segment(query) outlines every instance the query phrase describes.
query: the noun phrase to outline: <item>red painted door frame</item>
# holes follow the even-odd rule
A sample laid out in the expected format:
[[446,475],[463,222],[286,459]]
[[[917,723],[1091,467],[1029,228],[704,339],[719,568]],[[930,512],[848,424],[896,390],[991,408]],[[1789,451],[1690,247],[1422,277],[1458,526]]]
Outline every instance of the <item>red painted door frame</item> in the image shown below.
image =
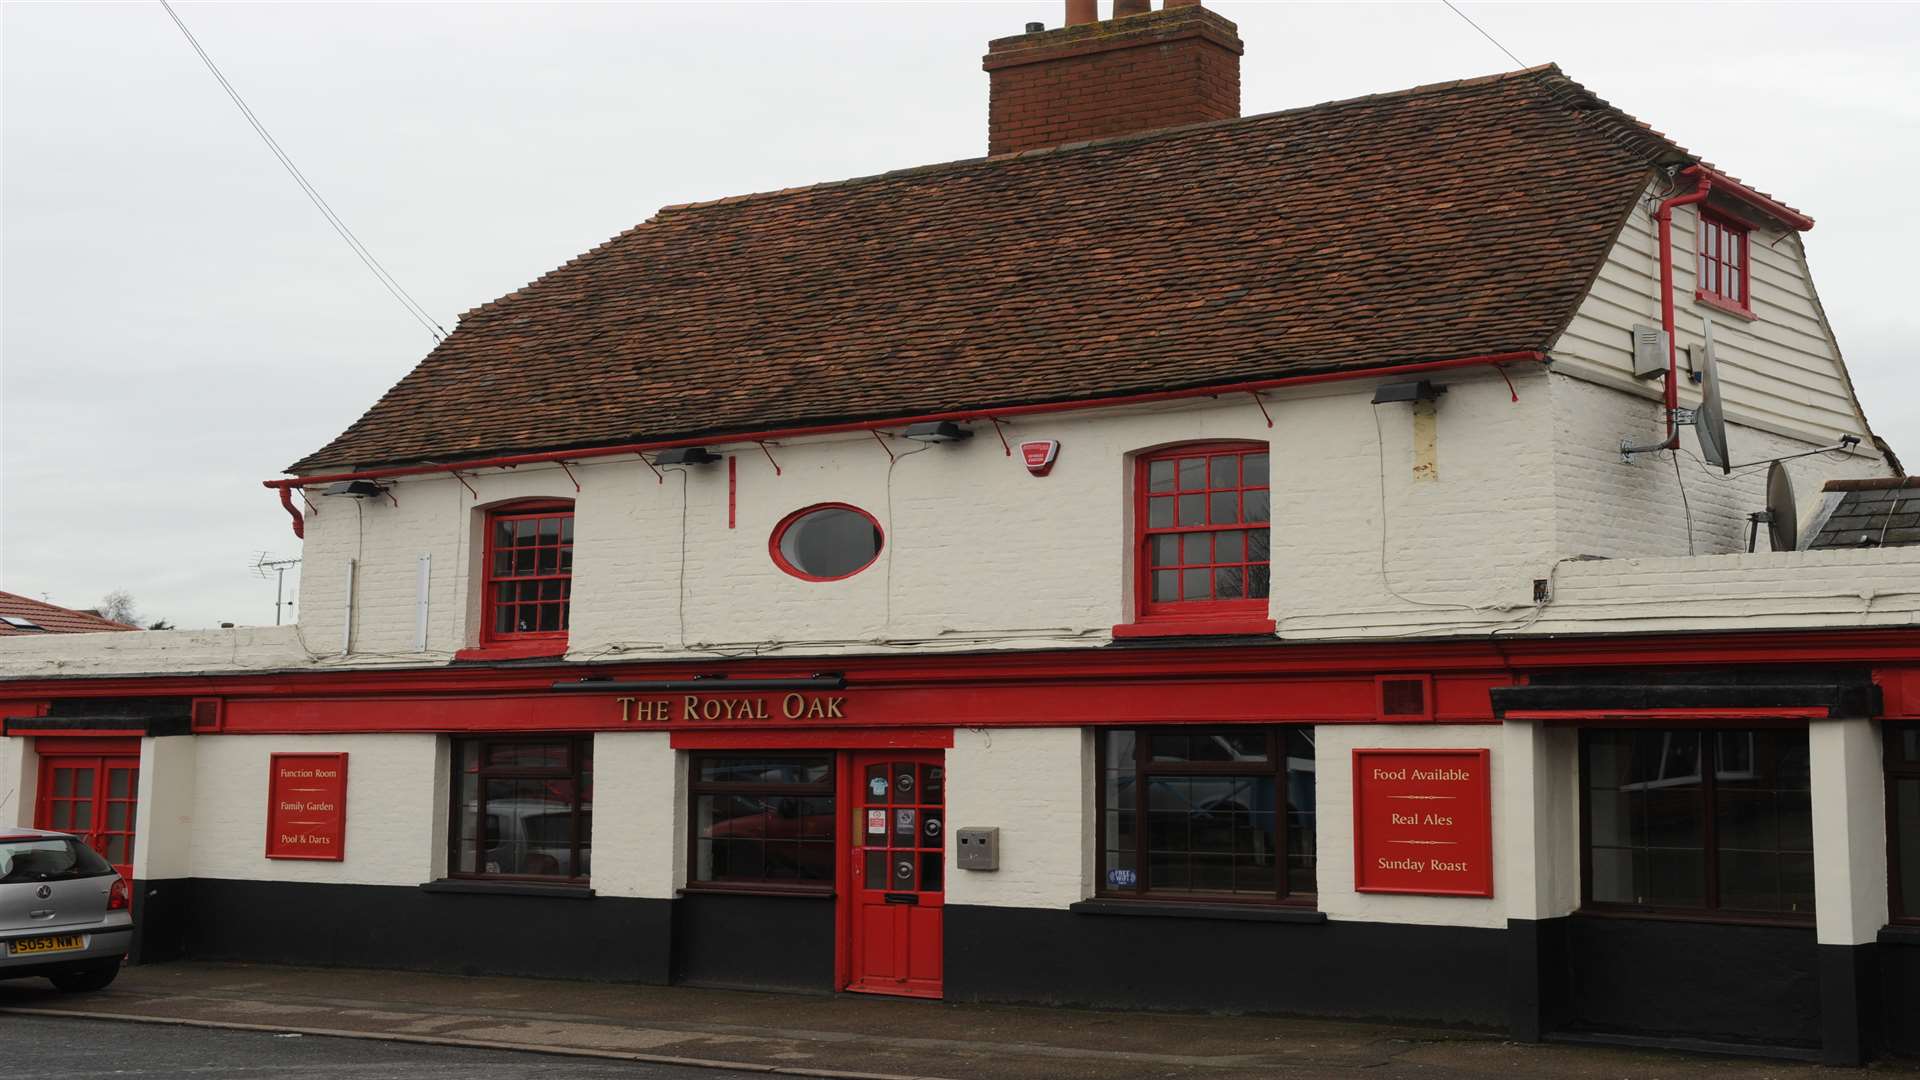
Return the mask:
[[943,922],[946,829],[945,766],[943,750],[894,750],[842,752],[839,771],[842,830],[838,874],[838,938],[835,987],[854,992],[929,998],[941,998],[944,961]]
[[35,827],[70,832],[78,835],[131,883],[137,827],[139,759],[135,743],[135,753],[103,753],[99,747],[61,745],[53,753],[41,748],[34,819]]

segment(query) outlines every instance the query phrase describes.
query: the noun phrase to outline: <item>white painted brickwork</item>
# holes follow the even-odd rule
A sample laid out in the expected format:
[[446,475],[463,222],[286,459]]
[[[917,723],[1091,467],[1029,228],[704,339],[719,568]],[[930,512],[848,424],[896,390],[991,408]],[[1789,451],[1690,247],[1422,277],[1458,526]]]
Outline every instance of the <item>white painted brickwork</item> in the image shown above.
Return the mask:
[[[1061,909],[1090,895],[1095,847],[1092,731],[1075,728],[956,730],[954,747],[946,752],[948,790],[947,903],[987,906]],[[993,871],[959,871],[952,837],[956,829],[973,827],[999,827],[1000,869]]]
[[[1317,867],[1318,907],[1331,920],[1476,927],[1505,928],[1507,917],[1505,897],[1516,889],[1518,876],[1530,873],[1533,853],[1513,851],[1513,829],[1502,817],[1503,792],[1509,765],[1501,725],[1420,725],[1319,725],[1315,730]],[[1489,748],[1494,801],[1493,840],[1495,882],[1493,898],[1442,897],[1354,892],[1354,848],[1352,751],[1357,748]]]
[[32,826],[37,791],[38,759],[32,748],[31,740],[19,737],[0,737],[0,826]]
[[593,737],[595,785],[592,842],[592,885],[598,895],[671,899],[685,882],[687,794],[685,756],[672,750],[667,732],[601,732]]
[[152,881],[185,878],[192,874],[192,849],[198,785],[198,736],[171,736],[141,738],[135,844],[132,872],[135,880]]
[[[429,734],[316,736],[193,736],[196,751],[191,862],[192,876],[200,878],[412,886],[434,879],[443,871],[448,804],[445,741]],[[348,753],[347,821],[343,862],[268,860],[265,855],[270,753]]]

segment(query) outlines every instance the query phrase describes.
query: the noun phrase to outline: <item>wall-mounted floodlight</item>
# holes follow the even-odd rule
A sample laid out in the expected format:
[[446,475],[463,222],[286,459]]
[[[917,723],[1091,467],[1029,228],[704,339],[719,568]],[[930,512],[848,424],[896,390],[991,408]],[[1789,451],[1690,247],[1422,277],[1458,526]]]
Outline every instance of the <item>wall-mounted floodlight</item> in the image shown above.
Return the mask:
[[721,456],[710,452],[703,447],[694,446],[669,449],[659,452],[654,459],[655,465],[702,465],[716,463],[722,460]]
[[1373,404],[1408,402],[1434,402],[1442,394],[1446,392],[1446,386],[1436,386],[1429,380],[1421,380],[1413,382],[1391,383],[1379,386],[1372,400]]
[[320,493],[326,496],[344,496],[358,499],[375,498],[385,494],[387,490],[385,486],[373,481],[361,479],[337,482],[329,486]]
[[962,441],[972,437],[972,432],[951,421],[939,421],[911,424],[902,435],[907,439],[927,443],[952,443]]

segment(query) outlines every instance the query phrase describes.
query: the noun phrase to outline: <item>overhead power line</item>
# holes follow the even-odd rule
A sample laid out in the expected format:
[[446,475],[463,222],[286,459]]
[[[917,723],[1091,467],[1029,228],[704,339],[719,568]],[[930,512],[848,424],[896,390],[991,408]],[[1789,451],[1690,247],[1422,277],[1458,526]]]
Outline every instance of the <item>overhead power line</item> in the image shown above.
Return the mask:
[[327,222],[396,301],[437,340],[445,339],[446,331],[397,281],[358,238],[307,179],[251,110],[167,0],[160,0],[161,5],[243,116]]
[[1477,23],[1469,17],[1450,0],[1442,0],[1445,5],[1509,57],[1513,62],[1521,67],[1527,67],[1526,63],[1509,50]]

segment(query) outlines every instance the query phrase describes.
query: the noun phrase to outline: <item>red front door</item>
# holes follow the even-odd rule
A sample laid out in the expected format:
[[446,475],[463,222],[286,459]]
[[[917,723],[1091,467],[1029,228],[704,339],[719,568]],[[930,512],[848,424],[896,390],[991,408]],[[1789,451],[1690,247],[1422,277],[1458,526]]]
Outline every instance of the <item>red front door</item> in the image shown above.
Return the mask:
[[131,882],[137,811],[138,757],[59,755],[42,756],[35,819],[36,827],[78,833],[126,879]]
[[853,802],[848,991],[936,998],[942,995],[943,948],[942,919],[946,819],[943,753],[937,750],[863,752],[852,754],[852,778],[858,786]]

